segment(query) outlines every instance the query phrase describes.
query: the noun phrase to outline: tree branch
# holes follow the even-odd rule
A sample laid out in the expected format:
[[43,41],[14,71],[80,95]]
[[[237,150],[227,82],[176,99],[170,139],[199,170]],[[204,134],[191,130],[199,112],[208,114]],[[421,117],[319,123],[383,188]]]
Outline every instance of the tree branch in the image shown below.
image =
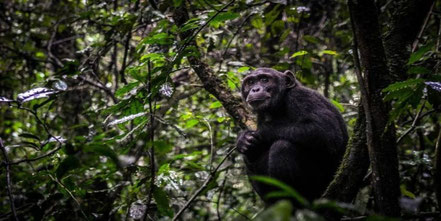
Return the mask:
[[[218,99],[237,125],[241,128],[244,129],[248,127],[254,127],[255,123],[251,115],[250,111],[246,108],[241,99],[233,94],[221,79],[214,74],[212,69],[206,64],[197,57],[192,56],[187,58],[192,68],[198,76],[202,83],[204,87],[207,91]],[[173,17],[177,24],[179,28],[189,19],[189,15],[185,6],[181,6],[181,7],[174,10]],[[194,41],[194,36],[196,35],[191,36],[192,33],[187,31],[179,35],[181,39],[193,39],[190,41],[186,41],[184,45],[186,44],[191,45],[196,45]],[[229,2],[226,6],[228,6],[233,2]],[[221,11],[227,7],[223,7]],[[200,32],[199,29],[196,34]]]
[[0,137],[0,148],[2,152],[5,161],[6,177],[7,189],[11,211],[15,220],[18,221],[17,213],[16,210],[14,202],[14,198],[12,192],[12,185],[10,175],[10,166],[9,159],[7,155],[7,152],[3,143],[3,141]]
[[211,171],[209,176],[202,185],[191,197],[185,204],[178,212],[173,218],[173,221],[177,220],[182,214],[190,205],[202,191],[206,189],[209,183],[212,181],[219,169],[228,157],[235,151],[237,147],[234,147],[230,149],[226,155],[221,161],[216,168],[212,171]]

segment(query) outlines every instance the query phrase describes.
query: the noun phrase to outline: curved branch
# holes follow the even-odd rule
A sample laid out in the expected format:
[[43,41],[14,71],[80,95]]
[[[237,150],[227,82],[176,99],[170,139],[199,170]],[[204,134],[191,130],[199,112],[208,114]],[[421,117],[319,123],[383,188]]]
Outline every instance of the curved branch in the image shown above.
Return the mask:
[[[205,63],[197,57],[192,56],[187,58],[192,68],[195,72],[201,81],[205,89],[219,100],[228,113],[233,119],[236,125],[243,129],[250,127],[254,127],[255,123],[252,117],[250,112],[243,103],[240,97],[234,96],[232,92],[219,77],[215,75],[212,69]],[[189,18],[187,10],[183,5],[181,7],[174,10],[173,17],[179,27],[185,24],[185,23]],[[197,33],[191,37],[192,33],[187,31],[187,32],[180,33],[179,37],[182,39],[190,39],[190,41],[185,41],[187,45],[192,45],[196,46],[194,39],[194,37]],[[226,6],[228,6],[233,2],[229,2]]]

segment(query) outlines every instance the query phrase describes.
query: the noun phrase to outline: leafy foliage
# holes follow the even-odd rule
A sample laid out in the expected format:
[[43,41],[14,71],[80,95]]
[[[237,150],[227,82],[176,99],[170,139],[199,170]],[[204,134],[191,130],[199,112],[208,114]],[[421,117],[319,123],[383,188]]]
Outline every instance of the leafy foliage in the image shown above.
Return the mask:
[[[353,216],[369,216],[373,206],[362,199],[369,199],[369,191],[360,191],[354,207],[331,201],[308,202],[292,188],[268,177],[254,178],[281,189],[269,195],[295,198],[307,207],[295,211],[288,202],[281,202],[261,212],[264,206],[253,191],[246,176],[241,156],[229,148],[234,145],[238,127],[218,99],[203,88],[195,69],[204,67],[191,65],[191,58],[199,61],[231,91],[233,100],[239,95],[240,80],[251,69],[264,66],[282,70],[292,70],[302,83],[328,96],[343,115],[351,131],[355,122],[359,92],[352,62],[350,22],[345,1],[297,1],[288,5],[283,1],[181,1],[25,1],[13,0],[1,2],[0,33],[0,137],[3,142],[0,183],[4,190],[0,196],[0,219],[14,218],[6,189],[10,188],[14,207],[20,220],[171,220],[183,209],[179,218],[185,220],[269,220],[290,220],[292,215],[299,220],[323,220],[322,213],[323,208]],[[436,22],[431,18],[416,51],[411,54],[406,66],[409,79],[390,85],[384,91],[386,100],[394,101],[390,121],[399,125],[398,135],[404,134],[420,109],[416,133],[410,133],[400,145],[402,193],[405,198],[411,198],[416,211],[435,212],[435,198],[431,184],[432,157],[439,132],[438,111],[441,105],[440,94],[439,52],[434,41]],[[190,18],[181,26],[177,24],[176,13],[185,13],[180,7],[186,7]],[[386,220],[384,217],[371,216],[368,220]],[[180,38],[184,32],[190,37]]]

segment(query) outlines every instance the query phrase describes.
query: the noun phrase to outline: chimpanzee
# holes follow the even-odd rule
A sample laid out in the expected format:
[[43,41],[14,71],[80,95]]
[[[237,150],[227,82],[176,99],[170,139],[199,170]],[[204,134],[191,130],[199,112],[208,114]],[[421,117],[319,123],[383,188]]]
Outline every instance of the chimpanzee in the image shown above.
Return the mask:
[[[237,148],[244,156],[248,176],[259,175],[275,178],[291,186],[307,199],[312,200],[320,197],[333,177],[344,153],[348,138],[346,126],[340,113],[326,98],[317,92],[302,85],[290,71],[280,72],[270,68],[259,68],[252,71],[243,79],[241,92],[243,98],[257,115],[257,131],[247,130],[241,132],[237,140]],[[253,180],[251,185],[268,206],[272,204],[278,199],[264,199],[266,194],[275,190],[275,188]]]

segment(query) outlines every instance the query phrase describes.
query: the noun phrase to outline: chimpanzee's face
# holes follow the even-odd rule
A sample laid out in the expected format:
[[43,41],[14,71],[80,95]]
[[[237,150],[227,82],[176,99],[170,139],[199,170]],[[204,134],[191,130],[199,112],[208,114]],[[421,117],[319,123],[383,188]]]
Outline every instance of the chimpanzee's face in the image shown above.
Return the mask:
[[283,73],[276,71],[272,69],[264,68],[260,68],[250,72],[243,80],[242,85],[242,96],[245,101],[251,106],[254,111],[259,112],[267,110],[273,107],[277,106],[281,99],[284,95],[286,88],[294,86],[295,81],[294,77],[291,72],[287,73],[288,72]]

